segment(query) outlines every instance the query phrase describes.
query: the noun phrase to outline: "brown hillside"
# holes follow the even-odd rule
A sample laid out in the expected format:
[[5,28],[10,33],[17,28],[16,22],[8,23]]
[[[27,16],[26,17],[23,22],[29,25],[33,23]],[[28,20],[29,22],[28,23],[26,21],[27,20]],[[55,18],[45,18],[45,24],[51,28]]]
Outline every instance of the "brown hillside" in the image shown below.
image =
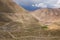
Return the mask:
[[44,25],[48,25],[48,28],[53,30],[54,28],[54,30],[58,29],[59,31],[60,27],[60,8],[54,8],[46,9],[48,8],[44,9],[40,9],[30,13],[33,17],[37,19],[39,22],[40,23]]
[[47,23],[59,22],[60,20],[60,9],[58,8],[54,8],[56,9],[43,9],[37,10],[33,12],[31,12],[31,15],[41,22],[45,23],[49,24]]
[[[57,21],[60,22],[59,20],[60,19],[59,17],[60,17],[60,14],[59,14],[59,9],[41,9],[41,10],[38,10],[33,12],[28,12],[24,9],[16,4],[15,2],[12,1],[12,0],[0,0],[0,40],[60,40],[60,30],[59,27],[60,27],[60,24],[59,23],[57,24],[57,23],[49,25],[49,27],[47,25],[41,25],[43,23],[43,24],[47,24],[46,22],[49,22],[49,24],[50,24],[52,21],[57,22]],[[51,31],[51,30],[47,30],[47,29],[52,29],[53,26],[53,29],[59,29],[55,31],[55,30],[54,31],[53,30]],[[58,28],[57,25],[58,25]],[[58,13],[56,14],[56,13]],[[55,20],[55,19],[57,19]],[[51,26],[51,25],[53,25]],[[50,14],[51,13],[51,14]],[[59,14],[59,15],[58,14]],[[55,25],[56,24],[56,25]],[[51,28],[50,27],[51,27]]]
[[21,12],[25,11],[25,10],[14,2],[12,1],[14,0],[0,0],[0,12],[11,12],[9,13],[14,12]]
[[[4,22],[2,23],[6,22],[10,22],[10,21],[18,19],[16,16],[21,17],[20,16],[20,14],[24,13],[23,14],[27,12],[26,10],[18,5],[14,2],[12,1],[14,0],[0,0],[0,23]],[[19,16],[18,15],[19,13]]]

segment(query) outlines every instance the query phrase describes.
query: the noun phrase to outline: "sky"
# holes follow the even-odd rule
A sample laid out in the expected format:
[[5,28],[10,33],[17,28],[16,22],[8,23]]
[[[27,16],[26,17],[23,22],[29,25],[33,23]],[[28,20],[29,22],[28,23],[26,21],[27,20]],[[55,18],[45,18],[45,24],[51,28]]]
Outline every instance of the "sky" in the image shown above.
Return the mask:
[[27,10],[32,11],[30,10],[35,10],[41,8],[60,8],[60,0],[14,0],[15,2]]

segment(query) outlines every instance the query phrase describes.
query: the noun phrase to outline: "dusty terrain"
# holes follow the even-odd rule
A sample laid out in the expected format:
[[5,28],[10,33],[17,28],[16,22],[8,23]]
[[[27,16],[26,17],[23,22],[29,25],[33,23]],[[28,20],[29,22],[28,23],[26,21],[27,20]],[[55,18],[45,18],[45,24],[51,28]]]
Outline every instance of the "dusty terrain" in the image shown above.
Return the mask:
[[[54,28],[55,29],[56,28],[56,29],[60,29],[59,25],[60,25],[60,8],[49,8],[49,9],[48,8],[45,8],[45,9],[40,9],[33,12],[31,12],[31,15],[39,21],[39,23],[44,24],[49,26],[49,29],[52,28],[52,29]],[[53,25],[55,25],[54,27],[52,27]],[[57,27],[55,27],[56,25]],[[50,26],[51,26],[51,27]]]
[[0,0],[0,40],[60,40],[60,29],[59,31],[60,27],[60,22],[59,24],[60,20],[59,22],[60,18],[59,19],[60,16],[60,12],[59,11],[60,9],[45,9],[37,10],[33,12],[29,12],[25,10],[25,9],[21,7],[11,0]]

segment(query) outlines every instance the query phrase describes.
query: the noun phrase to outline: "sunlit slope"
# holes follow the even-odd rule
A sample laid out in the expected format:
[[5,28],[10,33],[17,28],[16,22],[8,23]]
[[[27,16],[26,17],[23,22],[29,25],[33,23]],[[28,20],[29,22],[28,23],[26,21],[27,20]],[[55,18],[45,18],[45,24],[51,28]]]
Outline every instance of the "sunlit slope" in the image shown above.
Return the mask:
[[[42,21],[40,21],[40,18],[42,20],[43,16],[46,18],[45,20],[47,19],[48,20],[46,17],[46,16],[44,16],[45,15],[45,11],[44,10],[46,10],[46,12],[48,12],[47,9],[43,9],[43,11],[41,11],[42,9],[40,10],[39,11],[38,10],[33,12],[28,12],[26,10],[21,7],[19,7],[16,3],[14,4],[14,2],[12,2],[12,0],[0,0],[0,3],[4,4],[4,6],[0,4],[1,5],[1,9],[0,9],[0,40],[60,40],[59,36],[60,37],[60,31],[58,30],[57,31],[50,31],[46,29],[51,29],[51,28],[48,28],[51,27],[51,25],[53,25],[52,27],[54,26],[54,28],[56,27],[54,26],[56,23],[55,24],[50,24],[51,21],[49,22],[50,25],[49,25],[49,27],[47,25],[45,25],[47,21],[45,21],[43,20],[43,22]],[[56,16],[54,15],[54,16],[52,16],[52,17],[51,16],[49,17],[48,15],[49,18],[52,19],[56,17],[57,19],[56,20],[59,18],[59,16]],[[41,13],[44,12],[44,15]],[[40,15],[40,16],[37,16],[37,15]],[[43,23],[44,25],[42,25]],[[57,26],[56,28],[58,28]],[[52,11],[52,12],[54,12]],[[35,14],[37,14],[35,15]],[[52,17],[54,17],[52,18]],[[4,7],[5,6],[5,7]],[[49,12],[50,13],[50,12]],[[40,14],[41,14],[41,15]],[[46,15],[47,15],[47,14]],[[49,14],[48,14],[49,15]],[[41,18],[42,17],[42,18]],[[51,18],[50,17],[51,17]],[[58,17],[58,18],[57,17]],[[55,19],[54,20],[55,20]],[[59,21],[58,21],[59,22]],[[58,38],[57,38],[58,37]]]
[[[33,17],[36,18],[41,24],[44,24],[44,25],[49,25],[50,28],[50,25],[51,25],[51,28],[53,28],[53,25],[52,24],[58,23],[60,25],[60,9],[59,8],[49,8],[49,9],[48,8],[45,8],[45,9],[40,9],[33,12],[31,12],[31,14]],[[60,29],[60,26],[59,27],[56,27],[57,29]],[[55,26],[54,26],[55,27]]]

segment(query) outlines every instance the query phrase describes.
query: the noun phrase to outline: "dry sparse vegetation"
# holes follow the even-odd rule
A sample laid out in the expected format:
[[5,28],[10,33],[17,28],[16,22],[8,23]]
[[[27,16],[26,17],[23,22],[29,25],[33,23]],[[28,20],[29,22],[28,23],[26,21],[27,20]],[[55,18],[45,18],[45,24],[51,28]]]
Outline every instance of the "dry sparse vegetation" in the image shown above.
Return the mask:
[[[52,9],[49,9],[50,11],[47,11],[46,9],[42,9],[43,10],[35,11],[35,12],[27,12],[25,9],[22,8],[23,8],[18,6],[16,3],[12,2],[12,0],[0,0],[0,40],[60,40],[60,30],[54,30],[54,31],[52,31],[54,28],[59,28],[60,29],[60,24],[59,23],[53,23],[51,21],[54,21],[54,22],[59,22],[60,12],[59,11],[60,9],[53,9],[53,10]],[[52,11],[51,10],[52,10],[53,14],[55,13],[55,10],[58,10],[56,11],[57,14],[59,14],[59,16],[56,15],[52,15],[50,14],[50,15],[47,14]],[[42,14],[43,11],[44,11],[45,15]],[[56,17],[56,19],[58,19],[58,20],[56,20],[54,19]],[[40,19],[44,19],[42,21]],[[46,25],[46,24],[50,24],[50,25]],[[53,27],[53,29],[52,30],[50,28],[52,28]],[[48,15],[49,17],[45,16]],[[50,22],[47,22],[47,21],[50,21]],[[48,13],[46,14],[46,12]],[[51,18],[52,20],[50,20]],[[52,24],[50,24],[51,22]],[[44,10],[45,10],[45,11]],[[58,12],[57,11],[58,11]],[[37,13],[37,14],[36,14]],[[33,15],[32,15],[33,14]],[[53,17],[53,18],[52,17]],[[50,18],[50,19],[49,19]],[[47,20],[46,19],[47,19]],[[49,20],[48,20],[49,19]],[[54,20],[53,20],[54,19]]]

